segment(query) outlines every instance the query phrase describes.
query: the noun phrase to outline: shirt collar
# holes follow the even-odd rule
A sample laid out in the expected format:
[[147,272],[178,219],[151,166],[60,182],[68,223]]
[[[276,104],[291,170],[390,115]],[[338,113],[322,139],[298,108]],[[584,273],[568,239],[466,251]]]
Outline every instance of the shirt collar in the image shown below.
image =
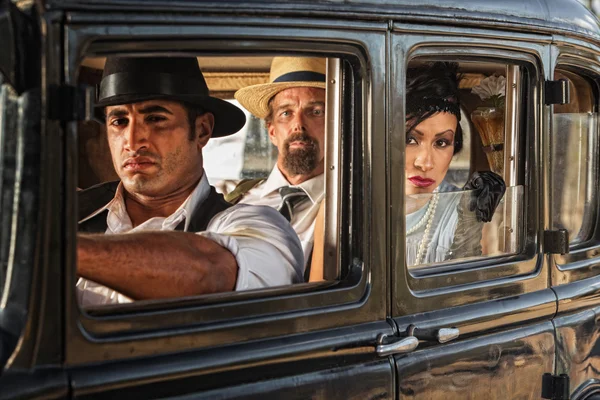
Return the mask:
[[321,174],[297,185],[291,185],[283,175],[276,164],[265,183],[260,197],[263,198],[278,190],[280,188],[286,186],[302,188],[308,195],[312,203],[318,202],[323,198],[324,192],[324,174]]
[[[185,227],[186,231],[190,222],[190,217],[198,205],[202,203],[208,196],[210,192],[210,186],[205,172],[203,171],[202,177],[195,189],[178,208],[175,212],[166,218],[163,225],[167,225],[171,223],[175,220],[181,220],[185,217]],[[122,219],[128,219],[131,226],[131,222],[127,213],[123,193],[123,185],[120,181],[115,194],[111,201],[88,216],[80,221],[79,224],[90,219],[106,210],[118,216]],[[112,219],[107,217],[107,224],[111,224]]]

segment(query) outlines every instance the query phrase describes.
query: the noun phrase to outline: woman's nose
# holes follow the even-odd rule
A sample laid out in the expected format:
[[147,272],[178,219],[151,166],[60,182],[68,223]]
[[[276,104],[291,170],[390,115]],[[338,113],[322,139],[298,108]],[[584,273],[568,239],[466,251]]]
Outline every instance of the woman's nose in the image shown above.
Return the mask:
[[431,149],[427,147],[423,146],[424,147],[420,148],[414,163],[415,167],[416,167],[425,172],[429,171],[434,168],[433,159],[433,155]]

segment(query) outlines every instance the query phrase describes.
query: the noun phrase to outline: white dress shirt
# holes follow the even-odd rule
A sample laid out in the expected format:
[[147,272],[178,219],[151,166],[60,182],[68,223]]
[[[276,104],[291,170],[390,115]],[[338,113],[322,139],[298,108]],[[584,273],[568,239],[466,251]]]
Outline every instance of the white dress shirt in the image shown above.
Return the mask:
[[300,239],[303,248],[305,263],[309,263],[313,245],[313,240],[316,218],[320,204],[324,196],[324,174],[319,175],[298,185],[291,185],[283,175],[276,164],[267,180],[256,186],[246,193],[240,202],[245,204],[260,205],[268,206],[276,209],[280,206],[282,199],[278,191],[279,188],[288,186],[301,188],[307,193],[309,200],[303,202],[294,207],[294,211],[290,223]]
[[[235,290],[246,290],[277,286],[303,282],[304,260],[300,242],[283,216],[271,208],[246,205],[235,205],[214,216],[208,225],[206,231],[196,233],[212,240],[227,249],[235,256],[238,266],[237,280]],[[120,184],[113,199],[107,204],[81,221],[85,221],[108,209],[106,234],[118,234],[147,231],[173,231],[184,219],[186,230],[189,223],[188,217],[197,206],[206,199],[210,192],[210,187],[205,173],[196,188],[178,209],[168,217],[153,217],[134,228],[125,206],[122,183]],[[77,283],[79,302],[84,306],[132,302],[131,299],[116,291],[92,281],[80,277]]]

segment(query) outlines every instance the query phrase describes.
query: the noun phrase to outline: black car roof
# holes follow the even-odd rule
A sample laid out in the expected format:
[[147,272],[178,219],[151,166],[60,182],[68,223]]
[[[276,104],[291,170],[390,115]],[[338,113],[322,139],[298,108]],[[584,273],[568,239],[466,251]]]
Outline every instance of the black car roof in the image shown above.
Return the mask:
[[567,32],[591,36],[595,39],[600,39],[600,24],[597,17],[577,0],[395,0],[276,0],[222,0],[218,1],[194,0],[46,0],[46,9],[81,10],[91,9],[145,12],[164,11],[208,11],[212,12],[255,15],[280,15],[335,18],[347,19],[415,21],[423,23],[473,25],[489,27],[506,27],[518,30],[553,32]]

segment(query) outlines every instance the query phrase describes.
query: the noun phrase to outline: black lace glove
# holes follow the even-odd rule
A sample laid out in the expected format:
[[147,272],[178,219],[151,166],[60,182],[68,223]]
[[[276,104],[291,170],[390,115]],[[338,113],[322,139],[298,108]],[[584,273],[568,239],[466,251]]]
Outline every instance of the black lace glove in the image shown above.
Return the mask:
[[490,222],[498,205],[504,194],[506,189],[506,185],[501,177],[495,173],[490,171],[483,171],[481,172],[474,172],[463,188],[465,190],[474,190],[468,204],[469,211],[474,212],[478,221]]

